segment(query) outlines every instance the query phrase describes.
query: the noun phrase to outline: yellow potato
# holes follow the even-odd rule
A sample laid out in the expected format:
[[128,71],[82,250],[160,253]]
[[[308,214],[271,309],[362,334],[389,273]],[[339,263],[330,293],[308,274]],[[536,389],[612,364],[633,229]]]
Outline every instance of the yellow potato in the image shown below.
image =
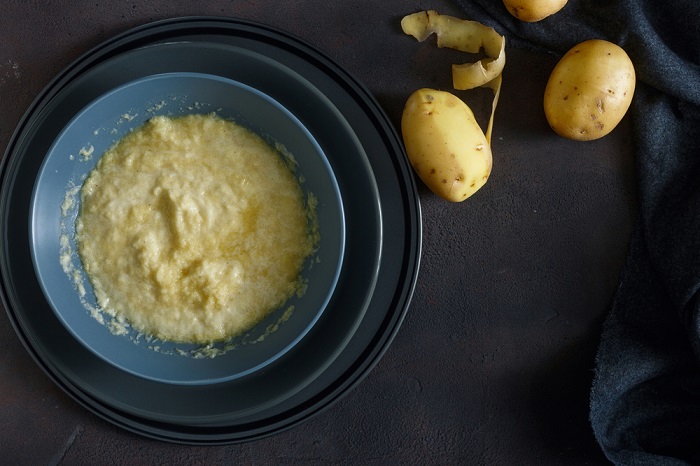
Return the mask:
[[458,202],[467,199],[485,184],[490,174],[492,165],[492,155],[490,146],[482,130],[476,121],[470,108],[459,98],[448,92],[424,88],[416,91],[407,100],[402,116],[401,127],[405,146],[409,161],[420,178],[434,193],[449,201]]
[[504,4],[511,15],[525,22],[534,22],[539,21],[561,10],[566,5],[568,0],[503,0]]
[[628,110],[634,93],[636,80],[634,67],[629,57],[622,48],[610,42],[598,39],[581,42],[566,53],[552,71],[546,87],[543,101],[545,114],[549,124],[555,132],[564,137],[576,140],[593,140],[607,135],[618,125]]

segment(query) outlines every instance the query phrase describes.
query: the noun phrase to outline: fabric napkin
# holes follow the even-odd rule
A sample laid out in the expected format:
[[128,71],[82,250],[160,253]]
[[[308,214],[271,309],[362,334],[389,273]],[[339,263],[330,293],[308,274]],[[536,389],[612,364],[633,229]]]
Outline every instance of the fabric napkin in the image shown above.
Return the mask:
[[594,38],[610,40],[625,49],[635,65],[637,86],[631,109],[637,173],[638,211],[627,257],[609,314],[604,324],[596,361],[595,374],[590,400],[590,421],[595,436],[608,459],[620,465],[661,465],[700,464],[700,0],[572,0],[558,13],[537,23],[523,23],[511,16],[500,0],[458,0],[464,11],[464,18],[478,21],[490,26],[506,36],[508,46],[539,50],[561,55],[577,43]]

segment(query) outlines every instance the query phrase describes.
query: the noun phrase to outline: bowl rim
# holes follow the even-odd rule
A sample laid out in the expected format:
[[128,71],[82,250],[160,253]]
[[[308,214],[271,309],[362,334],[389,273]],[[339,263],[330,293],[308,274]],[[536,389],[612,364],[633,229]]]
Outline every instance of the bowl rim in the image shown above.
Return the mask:
[[[224,382],[247,376],[265,368],[282,357],[303,339],[313,327],[327,308],[339,279],[345,255],[345,220],[342,196],[332,168],[322,149],[309,131],[294,114],[271,97],[249,85],[226,77],[200,72],[168,72],[148,75],[129,81],[106,92],[93,99],[71,118],[56,137],[46,154],[37,175],[31,195],[29,223],[31,260],[44,296],[55,315],[62,324],[83,346],[106,362],[126,372],[152,381],[188,385],[198,385]],[[108,345],[103,347],[100,339],[86,333],[79,323],[67,317],[70,312],[56,303],[54,293],[49,286],[51,279],[37,251],[38,234],[36,226],[42,176],[53,176],[46,169],[57,148],[76,123],[90,115],[96,107],[116,98],[126,91],[145,84],[164,82],[183,79],[192,81],[215,82],[238,89],[270,104],[305,135],[327,172],[329,181],[333,186],[335,197],[330,204],[337,210],[340,222],[337,254],[332,255],[335,260],[335,267],[322,300],[312,317],[296,335],[277,351],[242,370],[225,375],[190,378],[151,374],[143,368],[134,368],[132,359],[118,359],[121,355],[115,355]],[[77,270],[85,281],[90,306],[96,306],[89,279],[80,265]],[[174,343],[174,351],[179,353],[179,348],[192,348],[206,346]],[[131,131],[143,125],[153,114],[144,121],[131,127],[116,139],[118,141]],[[269,319],[264,319],[254,327],[270,325]],[[92,167],[97,164],[102,155],[98,154],[94,159]],[[90,318],[87,311],[77,321]],[[196,109],[190,114],[204,114],[213,112],[201,112]],[[140,338],[133,329],[130,334]],[[163,366],[162,370],[168,370],[170,366]],[[153,350],[142,345],[145,351]],[[280,314],[279,309],[272,314]],[[169,347],[170,342],[162,342]],[[92,168],[87,168],[88,175]]]

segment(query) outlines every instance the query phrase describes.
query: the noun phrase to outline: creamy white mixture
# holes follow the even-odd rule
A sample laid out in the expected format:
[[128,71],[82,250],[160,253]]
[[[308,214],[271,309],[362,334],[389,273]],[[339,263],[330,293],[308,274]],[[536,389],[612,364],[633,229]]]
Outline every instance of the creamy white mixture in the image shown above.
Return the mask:
[[94,289],[98,304],[106,313],[125,319],[136,330],[164,340],[197,343],[207,343],[226,339],[247,330],[294,295],[303,293],[305,285],[300,275],[304,262],[318,244],[318,230],[314,223],[313,202],[306,203],[301,188],[291,168],[292,163],[251,131],[211,114],[176,118],[156,117],[118,142],[102,157],[81,188],[81,207],[76,223],[76,240],[83,267]]

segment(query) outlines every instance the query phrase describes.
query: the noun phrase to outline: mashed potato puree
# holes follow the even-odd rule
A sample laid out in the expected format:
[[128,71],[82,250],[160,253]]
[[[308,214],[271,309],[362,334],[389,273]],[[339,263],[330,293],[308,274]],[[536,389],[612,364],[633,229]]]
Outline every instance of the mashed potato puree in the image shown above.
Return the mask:
[[81,205],[76,224],[76,240],[83,267],[93,287],[98,305],[108,314],[125,319],[137,331],[165,340],[194,343],[208,343],[229,338],[247,330],[294,295],[303,293],[304,283],[300,275],[301,268],[318,243],[318,232],[312,225],[313,215],[287,159],[251,131],[211,114],[172,118],[156,117],[126,136],[105,153],[86,180],[81,190]]

